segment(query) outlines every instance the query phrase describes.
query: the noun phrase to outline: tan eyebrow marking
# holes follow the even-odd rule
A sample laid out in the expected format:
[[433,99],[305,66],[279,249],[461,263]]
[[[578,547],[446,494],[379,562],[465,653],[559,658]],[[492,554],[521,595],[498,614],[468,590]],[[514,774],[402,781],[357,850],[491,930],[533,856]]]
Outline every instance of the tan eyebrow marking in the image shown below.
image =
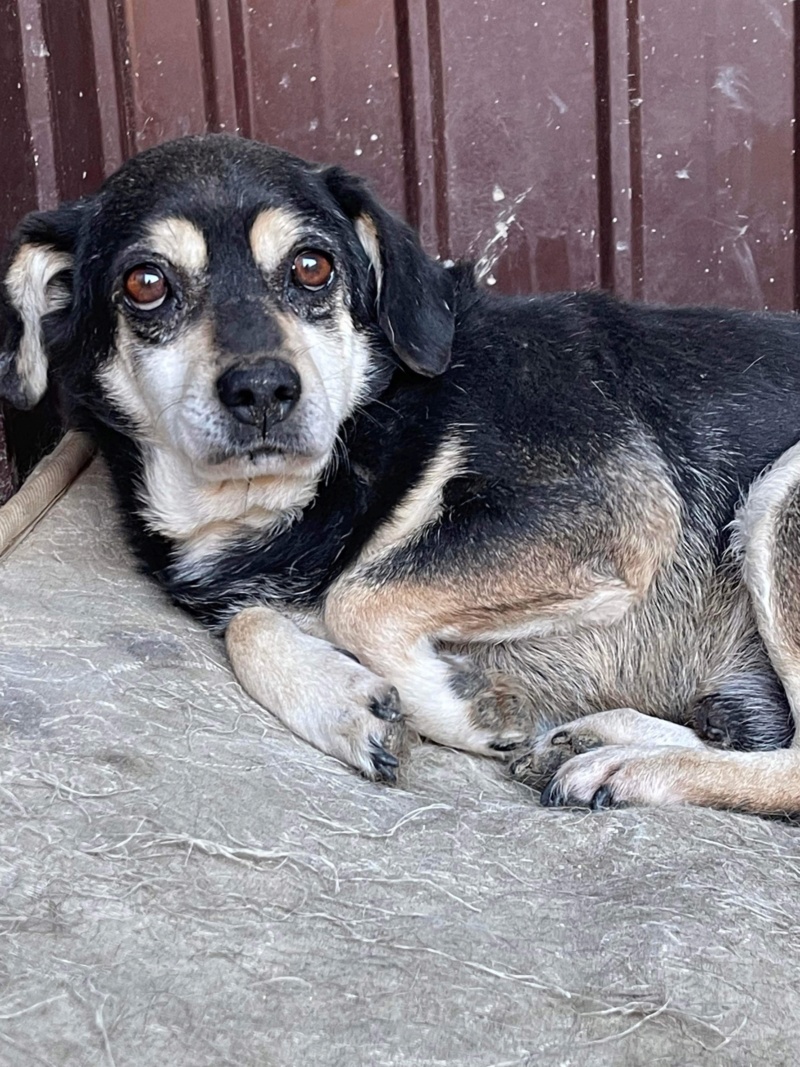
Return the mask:
[[153,251],[164,257],[167,261],[189,273],[199,273],[206,269],[208,264],[208,250],[204,235],[196,225],[185,218],[177,217],[168,217],[156,221],[149,228],[145,241]]
[[256,263],[263,272],[268,273],[277,268],[299,239],[302,233],[302,222],[296,214],[284,208],[276,207],[260,211],[251,228],[249,237],[250,245]]

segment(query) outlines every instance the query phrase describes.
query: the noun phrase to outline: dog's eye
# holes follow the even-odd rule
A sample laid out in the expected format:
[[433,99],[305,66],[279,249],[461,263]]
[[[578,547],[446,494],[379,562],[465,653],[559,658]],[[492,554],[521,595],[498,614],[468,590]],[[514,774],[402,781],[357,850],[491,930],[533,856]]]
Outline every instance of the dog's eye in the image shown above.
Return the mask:
[[333,261],[327,254],[314,250],[304,250],[295,257],[292,267],[292,275],[294,284],[310,291],[318,291],[327,286],[333,277]]
[[144,264],[135,267],[125,275],[123,286],[126,297],[138,310],[154,310],[163,304],[169,292],[169,285],[162,271],[153,265]]

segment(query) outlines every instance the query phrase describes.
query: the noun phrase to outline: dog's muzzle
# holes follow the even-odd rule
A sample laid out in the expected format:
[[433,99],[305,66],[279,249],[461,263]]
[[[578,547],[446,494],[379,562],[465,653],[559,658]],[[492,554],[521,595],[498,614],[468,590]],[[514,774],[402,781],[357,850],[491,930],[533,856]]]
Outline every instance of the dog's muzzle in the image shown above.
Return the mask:
[[221,402],[237,421],[245,425],[256,427],[265,435],[271,427],[286,420],[299,402],[302,387],[299,374],[291,365],[282,360],[271,358],[258,363],[231,367],[220,376],[216,384],[217,392]]

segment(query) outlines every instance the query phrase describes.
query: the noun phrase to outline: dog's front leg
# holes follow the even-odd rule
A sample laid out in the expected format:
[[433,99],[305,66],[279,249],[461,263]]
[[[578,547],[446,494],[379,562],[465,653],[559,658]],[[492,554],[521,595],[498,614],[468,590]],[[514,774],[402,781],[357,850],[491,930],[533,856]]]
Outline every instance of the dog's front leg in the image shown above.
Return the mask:
[[318,748],[373,778],[394,782],[405,733],[397,691],[393,686],[329,642],[303,632],[290,618],[267,606],[254,606],[241,611],[230,623],[226,632],[226,645],[235,675],[250,696],[278,717],[289,729]]
[[490,675],[467,658],[440,652],[438,645],[442,634],[442,590],[431,589],[428,594],[412,598],[405,589],[370,590],[356,580],[340,582],[327,601],[325,620],[333,640],[355,652],[361,661],[397,688],[409,723],[424,737],[447,746],[484,755],[502,757],[527,741],[533,729],[532,708],[521,686],[509,678]]

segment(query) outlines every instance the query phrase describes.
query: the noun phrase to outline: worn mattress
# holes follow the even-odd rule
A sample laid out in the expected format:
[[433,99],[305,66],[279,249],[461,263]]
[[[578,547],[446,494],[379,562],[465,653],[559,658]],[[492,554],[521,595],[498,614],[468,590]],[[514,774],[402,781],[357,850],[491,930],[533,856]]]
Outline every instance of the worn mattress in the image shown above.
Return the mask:
[[176,609],[136,569],[118,528],[104,471],[96,462],[0,562],[0,1063],[5,1067],[162,1067],[296,1067],[449,1065],[559,1067],[613,1065],[797,1064],[800,1060],[800,828],[780,822],[702,810],[555,812],[540,808],[536,794],[503,779],[502,767],[427,744],[415,748],[401,789],[372,785],[295,738],[240,690],[227,667],[222,643]]

